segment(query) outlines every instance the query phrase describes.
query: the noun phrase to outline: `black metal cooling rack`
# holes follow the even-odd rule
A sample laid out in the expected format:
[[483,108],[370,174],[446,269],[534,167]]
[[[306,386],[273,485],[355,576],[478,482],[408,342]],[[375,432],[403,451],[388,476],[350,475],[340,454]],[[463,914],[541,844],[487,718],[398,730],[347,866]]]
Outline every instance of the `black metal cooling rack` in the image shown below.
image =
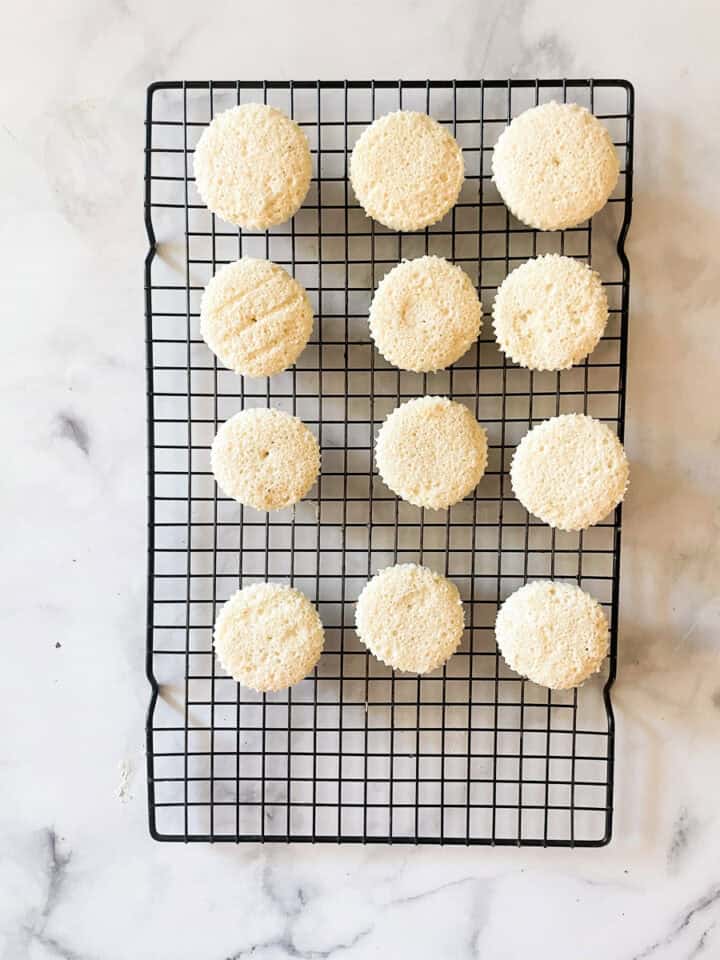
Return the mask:
[[[147,763],[150,830],[155,839],[183,841],[305,841],[462,843],[599,846],[611,839],[615,731],[609,691],[615,675],[621,513],[580,535],[555,532],[527,515],[512,495],[507,472],[514,447],[530,426],[559,412],[585,411],[607,422],[623,437],[629,270],[623,246],[631,215],[633,90],[624,80],[317,82],[173,82],[152,84],[147,97],[145,219],[150,245],[145,267],[149,446],[149,548],[146,669],[152,690],[147,723]],[[587,105],[610,129],[621,158],[621,178],[612,199],[592,223],[559,233],[536,233],[509,216],[490,179],[490,155],[496,138],[513,115],[549,98]],[[192,147],[215,112],[249,100],[273,103],[298,120],[311,141],[315,174],[307,200],[292,221],[264,234],[241,232],[212,217],[195,194]],[[532,373],[507,362],[494,343],[488,315],[495,288],[514,266],[531,256],[553,250],[592,262],[605,280],[612,315],[604,339],[586,362],[564,373]],[[418,234],[397,234],[364,217],[345,177],[349,153],[360,132],[376,117],[399,107],[426,111],[450,128],[463,148],[467,178],[458,205],[442,222]],[[251,380],[220,369],[198,335],[200,291],[218,266],[243,255],[264,256],[287,267],[307,288],[316,312],[315,336],[292,370],[270,379]],[[486,311],[481,342],[447,372],[419,376],[393,369],[371,348],[366,317],[372,292],[384,273],[401,260],[430,252],[460,262],[478,285]],[[489,469],[473,495],[445,512],[426,511],[400,501],[386,489],[373,470],[373,438],[385,415],[401,401],[422,394],[448,395],[469,405],[490,435]],[[611,652],[603,673],[576,691],[548,692],[512,674],[497,653],[492,630],[498,603],[527,579],[550,576],[577,582],[605,604],[611,623]],[[326,629],[326,650],[314,675],[289,691],[260,697],[223,676],[212,654],[212,627],[219,605],[241,585],[264,579],[293,583],[317,604]],[[443,670],[421,678],[393,672],[364,652],[352,628],[354,601],[368,577],[387,564],[412,559],[451,577],[462,592],[468,626],[462,647]],[[209,445],[218,424],[243,407],[270,404],[290,410],[317,431],[324,465],[317,487],[294,509],[263,515],[219,496],[209,470]]]

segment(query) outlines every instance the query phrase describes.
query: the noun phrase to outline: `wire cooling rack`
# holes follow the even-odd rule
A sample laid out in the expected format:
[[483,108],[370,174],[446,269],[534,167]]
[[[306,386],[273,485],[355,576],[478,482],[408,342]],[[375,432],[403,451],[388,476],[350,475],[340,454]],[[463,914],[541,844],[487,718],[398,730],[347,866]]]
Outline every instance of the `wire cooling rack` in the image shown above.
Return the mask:
[[[529,516],[512,495],[507,472],[515,445],[532,425],[560,412],[586,412],[607,422],[623,437],[629,269],[623,246],[631,215],[633,90],[622,80],[509,81],[505,82],[170,82],[151,85],[147,97],[145,218],[150,246],[145,268],[149,446],[149,565],[147,622],[147,672],[152,691],[147,724],[149,827],[155,839],[183,841],[302,841],[602,845],[611,837],[614,743],[610,688],[615,674],[621,512],[581,534],[556,532]],[[607,206],[591,223],[559,233],[537,233],[513,219],[489,177],[492,146],[508,121],[526,108],[551,99],[584,103],[609,127],[621,159],[620,183]],[[197,197],[193,176],[193,146],[214,114],[239,102],[273,103],[300,122],[310,141],[315,169],[310,194],[293,220],[264,234],[239,231],[212,216]],[[489,313],[495,289],[511,269],[530,256],[555,250],[593,263],[604,279],[611,310],[607,333],[588,361],[561,373],[532,373],[507,362],[494,343]],[[349,154],[359,134],[374,118],[399,107],[427,112],[451,129],[464,151],[466,181],[458,204],[442,222],[418,234],[396,234],[363,216],[346,178]],[[264,256],[286,267],[305,285],[317,316],[312,340],[293,369],[269,379],[247,379],[220,368],[199,336],[199,297],[217,267],[242,255]],[[462,264],[480,290],[486,315],[480,342],[448,371],[422,376],[388,366],[370,344],[366,319],[373,289],[398,260],[434,253]],[[447,395],[468,405],[489,432],[489,468],[474,494],[445,512],[427,511],[397,500],[373,470],[373,438],[386,415],[401,401],[423,394]],[[509,672],[497,652],[492,629],[499,602],[530,578],[576,581],[604,604],[611,622],[611,652],[603,672],[576,691],[549,692]],[[268,579],[296,585],[317,605],[326,628],[326,648],[314,675],[288,691],[260,696],[226,678],[212,654],[212,627],[220,605],[241,585]],[[367,579],[387,564],[416,560],[453,579],[465,602],[467,627],[462,647],[442,670],[420,678],[392,671],[365,652],[353,629],[354,602]],[[220,496],[209,470],[209,448],[218,424],[242,408],[268,405],[288,410],[302,418],[320,439],[323,469],[316,487],[296,508],[265,515]]]

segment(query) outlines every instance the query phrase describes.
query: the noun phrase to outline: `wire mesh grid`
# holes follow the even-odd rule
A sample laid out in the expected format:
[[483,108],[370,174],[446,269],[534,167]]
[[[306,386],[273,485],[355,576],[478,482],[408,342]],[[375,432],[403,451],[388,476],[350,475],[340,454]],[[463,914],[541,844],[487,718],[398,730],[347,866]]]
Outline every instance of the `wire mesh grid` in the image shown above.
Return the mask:
[[[610,688],[615,672],[621,512],[581,534],[557,533],[528,515],[513,496],[507,472],[515,445],[532,425],[560,412],[588,412],[623,433],[629,270],[623,247],[631,212],[633,91],[621,80],[154,83],[147,99],[145,216],[150,244],[146,267],[149,458],[149,553],[146,666],[152,692],[146,728],[150,830],[156,839],[602,845],[611,837],[614,742]],[[612,199],[592,223],[559,233],[537,233],[512,218],[489,177],[492,146],[509,120],[527,107],[553,99],[584,103],[609,127],[621,159],[621,177]],[[315,169],[310,194],[293,220],[266,233],[246,233],[215,219],[198,199],[193,178],[193,147],[214,113],[243,102],[268,102],[297,119],[309,137]],[[488,315],[496,286],[525,258],[558,251],[592,263],[604,279],[611,319],[602,341],[587,361],[562,373],[532,373],[506,361],[495,345]],[[366,218],[345,176],[352,144],[374,118],[400,107],[429,113],[452,130],[463,150],[467,177],[458,204],[442,222],[417,234],[395,233]],[[316,315],[313,337],[294,368],[270,379],[245,379],[219,367],[199,336],[200,291],[219,266],[244,255],[262,256],[284,266],[307,288]],[[486,318],[479,343],[447,371],[427,375],[402,372],[388,365],[370,344],[366,320],[376,283],[399,261],[428,253],[462,264],[482,294]],[[446,511],[430,511],[399,501],[380,481],[373,467],[373,438],[386,415],[400,402],[424,394],[446,395],[467,404],[489,433],[489,468],[473,495]],[[578,583],[603,602],[611,622],[611,652],[603,671],[579,690],[553,693],[513,675],[497,652],[492,629],[499,602],[529,579],[551,577]],[[294,584],[316,603],[326,629],[326,648],[313,676],[281,694],[256,695],[225,676],[212,654],[212,627],[220,605],[240,586],[265,579]],[[422,677],[393,672],[367,653],[353,630],[354,602],[367,579],[388,564],[417,561],[451,578],[462,592],[467,626],[462,646],[443,669]],[[318,435],[323,470],[316,486],[297,507],[266,515],[220,495],[209,470],[209,448],[218,424],[242,408],[269,405],[295,413]]]

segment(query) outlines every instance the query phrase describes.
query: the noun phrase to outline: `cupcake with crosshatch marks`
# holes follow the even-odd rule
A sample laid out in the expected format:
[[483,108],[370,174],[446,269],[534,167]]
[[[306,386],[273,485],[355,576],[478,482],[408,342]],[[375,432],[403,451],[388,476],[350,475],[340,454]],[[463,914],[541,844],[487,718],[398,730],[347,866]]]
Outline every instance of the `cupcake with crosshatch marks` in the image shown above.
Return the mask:
[[193,164],[197,189],[206,206],[225,221],[249,230],[263,230],[286,221],[296,213],[307,195],[311,180],[312,162],[307,138],[299,126],[278,109],[264,104],[248,103],[227,110],[217,115],[203,133],[195,148]]
[[523,223],[540,230],[560,230],[578,225],[594,215],[604,206],[616,185],[619,174],[619,164],[614,145],[606,127],[588,110],[574,103],[560,104],[553,101],[525,111],[513,120],[500,136],[493,150],[492,164],[493,178],[503,200],[511,212]]
[[220,268],[209,282],[202,296],[200,310],[200,333],[210,349],[227,368],[246,376],[271,376],[294,364],[305,347],[312,332],[313,314],[311,305],[305,290],[285,269],[267,260],[245,257]]
[[350,163],[350,178],[355,194],[368,216],[393,230],[404,231],[417,231],[442,219],[457,202],[464,179],[464,168],[462,152],[454,137],[442,126],[427,114],[402,110],[382,116],[363,132],[354,147]]

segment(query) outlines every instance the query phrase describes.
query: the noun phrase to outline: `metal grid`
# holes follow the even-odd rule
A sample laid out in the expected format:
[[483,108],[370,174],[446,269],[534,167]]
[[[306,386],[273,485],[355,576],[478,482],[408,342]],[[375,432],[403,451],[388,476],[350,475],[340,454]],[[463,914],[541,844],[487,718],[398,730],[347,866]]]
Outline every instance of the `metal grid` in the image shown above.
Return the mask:
[[[621,512],[582,534],[557,533],[529,516],[512,495],[507,472],[514,447],[531,425],[560,412],[587,411],[623,433],[629,270],[623,247],[631,213],[633,90],[621,80],[501,81],[154,83],[147,95],[145,219],[150,243],[146,271],[149,456],[149,568],[147,622],[147,673],[152,689],[147,728],[148,797],[151,835],[159,840],[245,840],[602,845],[611,837],[614,742],[610,689],[615,673]],[[491,148],[508,121],[525,108],[554,98],[584,103],[610,127],[623,169],[614,196],[593,223],[560,233],[536,233],[509,216],[490,179]],[[239,102],[273,103],[298,120],[310,139],[315,173],[307,200],[292,221],[264,234],[240,232],[209,214],[195,192],[192,148],[213,114]],[[489,314],[495,288],[512,268],[528,257],[553,250],[593,262],[605,282],[612,314],[605,337],[586,363],[561,373],[532,373],[507,362],[494,343]],[[426,111],[450,128],[463,148],[467,177],[458,205],[442,222],[418,234],[398,234],[364,217],[345,176],[349,154],[358,135],[374,118],[399,107]],[[261,255],[285,266],[305,285],[317,316],[313,338],[293,369],[269,379],[243,379],[219,367],[198,334],[199,295],[218,266],[243,255]],[[448,371],[418,376],[392,368],[372,349],[366,327],[371,292],[397,261],[427,253],[442,255],[464,266],[479,288],[486,312],[480,343]],[[423,394],[447,395],[467,404],[489,432],[489,470],[472,496],[445,512],[427,511],[399,501],[373,472],[372,442],[382,420],[399,402]],[[492,630],[498,604],[522,583],[540,576],[576,581],[604,603],[611,619],[612,651],[603,672],[577,691],[549,692],[510,673],[497,653]],[[326,628],[326,650],[314,675],[287,692],[260,696],[234,683],[216,666],[210,636],[219,605],[241,585],[267,579],[295,584],[317,605]],[[454,579],[465,602],[467,629],[462,648],[443,669],[423,678],[393,672],[366,653],[353,630],[354,601],[368,578],[391,562],[418,561]],[[300,415],[321,440],[323,469],[316,487],[296,508],[264,515],[221,497],[209,471],[209,446],[218,424],[243,407],[269,405]]]

